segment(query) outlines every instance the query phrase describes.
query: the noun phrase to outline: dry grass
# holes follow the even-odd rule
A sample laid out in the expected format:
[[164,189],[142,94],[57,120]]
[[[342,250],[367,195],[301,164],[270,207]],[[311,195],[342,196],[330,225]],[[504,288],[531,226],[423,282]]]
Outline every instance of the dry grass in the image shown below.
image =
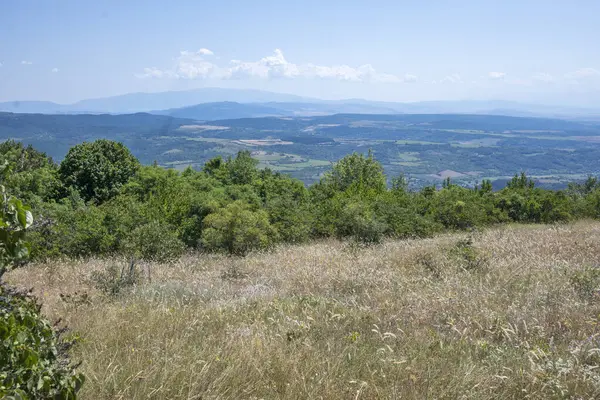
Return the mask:
[[[11,283],[35,288],[45,304],[44,311],[52,318],[62,317],[81,340],[74,357],[83,361],[81,369],[88,378],[81,396],[85,399],[359,399],[377,398],[410,399],[600,398],[599,339],[600,304],[593,275],[585,274],[600,258],[600,223],[581,222],[563,226],[508,226],[476,234],[468,261],[455,245],[467,235],[444,235],[431,240],[392,241],[371,249],[356,249],[335,241],[299,246],[282,247],[270,254],[258,254],[242,259],[203,255],[185,257],[173,265],[151,265],[151,281],[136,286],[118,298],[108,298],[90,285],[89,274],[119,260],[95,260],[32,266],[9,274]],[[90,305],[61,300],[59,294],[89,293]],[[589,286],[574,285],[574,275]]]

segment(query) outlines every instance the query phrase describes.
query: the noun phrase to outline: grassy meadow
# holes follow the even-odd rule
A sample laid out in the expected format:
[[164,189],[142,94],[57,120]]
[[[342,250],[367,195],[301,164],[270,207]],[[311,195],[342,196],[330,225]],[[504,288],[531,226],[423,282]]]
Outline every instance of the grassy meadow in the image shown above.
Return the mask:
[[32,265],[9,273],[7,281],[21,287],[32,287],[44,305],[43,312],[51,319],[61,318],[79,340],[72,354],[87,378],[80,397],[84,399],[564,399],[600,399],[600,273],[596,268],[600,259],[600,222],[585,221],[564,225],[509,225],[473,233],[450,234],[422,240],[388,241],[368,249],[333,240],[295,246],[283,245],[271,252],[252,254],[244,258],[192,253],[171,264],[141,264],[138,283],[113,296],[98,290],[92,280],[93,272],[126,265],[125,259],[95,259]]

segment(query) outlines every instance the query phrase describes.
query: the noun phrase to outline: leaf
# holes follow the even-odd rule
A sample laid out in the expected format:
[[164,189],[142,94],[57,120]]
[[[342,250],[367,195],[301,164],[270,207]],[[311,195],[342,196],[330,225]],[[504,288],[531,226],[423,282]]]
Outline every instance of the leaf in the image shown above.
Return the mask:
[[32,211],[27,210],[25,213],[26,216],[25,221],[25,228],[28,228],[32,226],[33,224],[33,214],[30,212]]

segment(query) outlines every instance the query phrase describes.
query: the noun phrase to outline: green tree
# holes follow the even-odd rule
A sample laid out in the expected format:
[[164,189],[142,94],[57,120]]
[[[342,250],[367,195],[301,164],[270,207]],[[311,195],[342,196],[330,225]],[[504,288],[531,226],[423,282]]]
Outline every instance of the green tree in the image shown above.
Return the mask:
[[26,202],[38,204],[42,201],[47,201],[57,198],[62,191],[62,185],[58,176],[58,168],[51,158],[44,153],[36,150],[30,145],[26,147],[20,142],[10,140],[5,142],[0,143],[0,165],[6,162],[11,165],[12,172],[4,181],[6,188],[14,195]]
[[67,187],[71,186],[78,190],[85,201],[93,201],[99,204],[115,196],[119,190],[140,168],[140,163],[123,144],[104,139],[93,142],[85,142],[71,148],[60,165],[59,171],[62,182]]
[[308,240],[311,230],[313,220],[313,216],[310,212],[308,191],[301,181],[289,177],[266,169],[260,172],[260,178],[256,184],[262,203],[263,208],[268,212],[270,222],[279,234],[281,240],[285,242],[296,243],[302,242]]
[[383,172],[383,168],[381,164],[375,160],[371,150],[366,157],[362,154],[354,153],[343,158],[335,163],[331,171],[326,173],[322,181],[323,185],[331,186],[334,191],[344,191],[353,186],[363,189],[369,189],[378,192],[382,192],[386,190],[386,178]]

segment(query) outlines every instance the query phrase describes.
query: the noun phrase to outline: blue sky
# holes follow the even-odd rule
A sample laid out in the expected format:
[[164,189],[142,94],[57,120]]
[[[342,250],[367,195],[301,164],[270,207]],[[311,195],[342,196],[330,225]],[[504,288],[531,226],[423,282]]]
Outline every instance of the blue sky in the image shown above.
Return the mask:
[[206,86],[253,88],[324,98],[362,98],[393,101],[480,99],[499,99],[558,104],[594,106],[600,103],[600,51],[597,43],[600,38],[600,1],[477,0],[415,1],[384,0],[360,1],[269,1],[265,0],[173,1],[3,0],[0,5],[0,100],[47,100],[62,102],[141,91],[183,90]]

